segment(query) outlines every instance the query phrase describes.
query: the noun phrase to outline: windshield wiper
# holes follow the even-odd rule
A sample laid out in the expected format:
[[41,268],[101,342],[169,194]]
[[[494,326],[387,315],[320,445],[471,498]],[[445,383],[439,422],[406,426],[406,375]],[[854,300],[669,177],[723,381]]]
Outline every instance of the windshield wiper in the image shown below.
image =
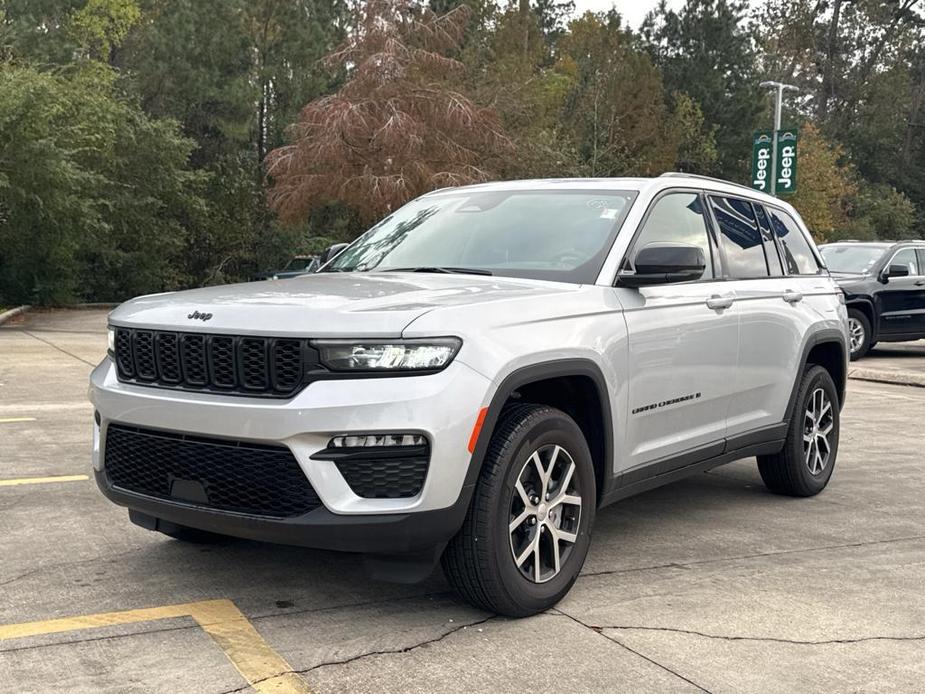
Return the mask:
[[396,268],[388,268],[380,271],[383,272],[411,272],[432,273],[455,274],[468,274],[490,276],[493,274],[491,271],[477,268],[453,267],[447,266],[420,266],[418,267]]

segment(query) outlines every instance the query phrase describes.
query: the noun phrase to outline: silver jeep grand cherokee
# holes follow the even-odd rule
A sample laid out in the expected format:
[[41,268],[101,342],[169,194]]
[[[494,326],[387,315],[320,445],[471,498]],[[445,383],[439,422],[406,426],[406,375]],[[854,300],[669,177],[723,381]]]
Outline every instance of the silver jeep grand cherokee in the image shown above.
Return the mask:
[[734,460],[756,455],[762,480],[775,493],[810,497],[826,487],[835,466],[846,375],[846,313],[843,301],[796,211],[781,201],[729,183],[668,173],[656,179],[545,180],[498,183],[437,191],[412,201],[374,226],[313,276],[141,297],[121,305],[110,316],[110,353],[91,376],[90,396],[97,410],[92,462],[100,489],[139,525],[183,539],[207,540],[216,534],[369,554],[373,568],[410,578],[429,574],[438,560],[462,597],[487,610],[520,617],[549,608],[568,592],[586,559],[596,510],[622,498]]

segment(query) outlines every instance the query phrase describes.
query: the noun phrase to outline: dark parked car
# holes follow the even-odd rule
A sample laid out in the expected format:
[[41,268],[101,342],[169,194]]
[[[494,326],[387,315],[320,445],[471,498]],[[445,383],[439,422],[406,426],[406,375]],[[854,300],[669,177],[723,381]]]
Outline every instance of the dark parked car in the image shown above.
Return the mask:
[[341,242],[331,245],[318,255],[295,255],[282,270],[258,273],[253,277],[254,281],[285,279],[317,272],[322,266],[337,255],[350,244]]
[[845,293],[848,306],[851,360],[863,357],[877,342],[899,342],[925,338],[925,241],[883,242],[874,243],[845,241],[824,245],[820,249],[827,266]]
[[284,279],[311,273],[315,272],[320,266],[319,257],[315,255],[296,255],[280,270],[257,273],[254,277],[254,280]]

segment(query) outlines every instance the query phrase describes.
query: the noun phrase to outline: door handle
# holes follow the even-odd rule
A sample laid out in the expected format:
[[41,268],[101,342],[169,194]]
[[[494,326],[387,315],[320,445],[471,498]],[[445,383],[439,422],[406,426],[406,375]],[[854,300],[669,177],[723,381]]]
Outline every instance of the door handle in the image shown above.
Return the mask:
[[789,290],[786,290],[783,295],[783,300],[789,303],[794,304],[802,301],[803,297],[801,293]]
[[915,286],[925,286],[925,280],[919,280],[915,282]]
[[707,299],[706,304],[710,309],[716,310],[720,310],[728,308],[732,306],[734,302],[734,297],[728,296],[713,295]]

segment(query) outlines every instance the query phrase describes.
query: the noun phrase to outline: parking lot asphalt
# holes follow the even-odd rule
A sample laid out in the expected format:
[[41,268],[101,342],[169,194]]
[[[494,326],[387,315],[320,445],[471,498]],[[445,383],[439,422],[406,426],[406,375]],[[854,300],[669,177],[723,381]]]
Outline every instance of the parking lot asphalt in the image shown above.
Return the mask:
[[[526,620],[503,619],[471,609],[453,596],[439,572],[418,586],[369,581],[355,556],[232,540],[217,546],[186,545],[130,525],[125,511],[105,501],[88,478],[92,409],[86,400],[87,375],[105,352],[105,311],[62,311],[27,315],[0,328],[0,692],[230,692],[234,691],[391,692],[619,692],[868,692],[925,691],[925,433],[925,389],[851,380],[845,409],[837,468],[829,488],[817,498],[798,500],[767,494],[752,460],[738,462],[617,504],[599,512],[591,550],[583,575],[557,609]],[[894,358],[918,365],[922,356]]]

